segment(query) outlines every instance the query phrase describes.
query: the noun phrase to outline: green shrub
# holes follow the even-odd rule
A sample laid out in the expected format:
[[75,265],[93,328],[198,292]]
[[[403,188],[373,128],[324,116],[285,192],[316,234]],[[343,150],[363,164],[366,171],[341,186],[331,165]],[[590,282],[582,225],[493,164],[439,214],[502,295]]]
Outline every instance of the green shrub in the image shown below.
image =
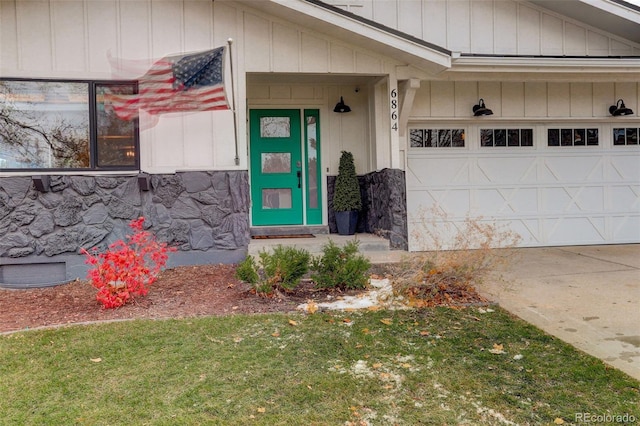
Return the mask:
[[290,290],[299,285],[301,279],[309,270],[309,265],[311,257],[308,251],[287,246],[278,246],[273,249],[273,253],[263,251],[259,254],[262,266],[266,277],[271,283],[273,287],[280,287],[286,290]]
[[307,250],[290,247],[284,247],[280,245],[274,248],[272,252],[265,251],[259,252],[259,263],[252,256],[248,256],[244,261],[239,264],[236,273],[236,277],[252,285],[256,292],[260,294],[272,294],[276,289],[288,291],[293,289],[299,285],[303,276],[308,273],[311,257]]
[[342,152],[339,164],[339,169],[334,191],[333,204],[334,211],[353,211],[362,209],[362,203],[360,189],[355,167],[353,154],[344,150]]
[[254,259],[250,254],[236,267],[236,277],[241,280],[250,284],[254,285],[258,282],[259,278],[257,270],[258,268]]
[[312,268],[315,272],[311,275],[317,288],[323,288],[358,289],[366,287],[368,280],[366,273],[370,267],[370,261],[360,254],[357,241],[351,241],[342,248],[338,247],[333,241],[329,240],[329,242],[323,246],[323,255],[318,257],[314,257],[312,261]]

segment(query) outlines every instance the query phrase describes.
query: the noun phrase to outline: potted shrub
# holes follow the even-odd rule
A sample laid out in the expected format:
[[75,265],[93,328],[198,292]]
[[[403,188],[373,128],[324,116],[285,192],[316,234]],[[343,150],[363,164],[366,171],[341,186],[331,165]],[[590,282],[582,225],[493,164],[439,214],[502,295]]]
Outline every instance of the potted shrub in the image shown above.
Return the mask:
[[352,153],[346,151],[342,151],[337,179],[335,184],[333,202],[337,227],[339,235],[351,235],[355,234],[358,217],[358,213],[362,206],[362,203],[359,184],[355,169],[354,160]]

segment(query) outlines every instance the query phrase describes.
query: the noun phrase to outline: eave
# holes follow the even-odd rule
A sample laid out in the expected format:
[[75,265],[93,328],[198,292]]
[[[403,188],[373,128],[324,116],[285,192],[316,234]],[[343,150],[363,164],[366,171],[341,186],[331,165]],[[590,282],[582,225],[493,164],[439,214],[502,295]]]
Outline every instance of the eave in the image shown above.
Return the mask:
[[545,81],[569,81],[573,80],[606,81],[622,81],[637,82],[640,78],[640,57],[623,57],[619,58],[609,57],[598,58],[594,57],[544,57],[522,56],[466,56],[454,55],[451,68],[445,73],[447,77],[455,78],[457,80],[494,80],[498,77],[504,80]]

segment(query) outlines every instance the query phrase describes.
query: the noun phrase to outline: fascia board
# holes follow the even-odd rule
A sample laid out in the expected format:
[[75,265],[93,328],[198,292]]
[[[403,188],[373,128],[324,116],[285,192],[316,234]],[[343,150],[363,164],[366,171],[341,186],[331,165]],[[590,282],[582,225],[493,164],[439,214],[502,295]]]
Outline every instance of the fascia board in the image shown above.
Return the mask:
[[640,8],[637,9],[626,6],[616,2],[605,0],[578,0],[581,2],[611,14],[630,21],[640,24]]
[[426,70],[432,73],[438,73],[451,67],[451,57],[450,52],[437,50],[388,31],[383,30],[360,20],[354,19],[304,0],[262,0],[257,2],[247,1],[247,5],[272,13],[279,13],[281,17],[288,18],[281,14],[283,10],[312,18],[315,22],[304,21],[305,26],[324,33],[330,32],[331,35],[351,43],[357,42],[358,44],[396,59]]
[[604,72],[615,73],[636,73],[640,79],[640,58],[575,58],[513,57],[459,57],[453,59],[451,71],[470,72],[486,72],[490,71],[501,72],[511,72],[572,73],[578,72],[587,73],[600,73]]

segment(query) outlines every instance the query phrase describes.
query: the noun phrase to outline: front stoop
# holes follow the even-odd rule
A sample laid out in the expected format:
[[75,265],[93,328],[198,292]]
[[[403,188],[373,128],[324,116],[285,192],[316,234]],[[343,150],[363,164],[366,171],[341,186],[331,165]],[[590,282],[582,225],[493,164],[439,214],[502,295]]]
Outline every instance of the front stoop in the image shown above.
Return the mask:
[[314,234],[314,238],[280,238],[258,239],[251,239],[248,249],[248,255],[257,256],[262,251],[271,249],[279,245],[286,246],[291,246],[301,249],[305,249],[313,255],[318,255],[322,254],[322,249],[330,240],[339,246],[344,246],[349,242],[354,240],[359,242],[359,251],[373,263],[387,263],[400,261],[407,252],[400,250],[391,250],[389,241],[384,238],[371,234],[363,233],[347,236],[328,234]]

